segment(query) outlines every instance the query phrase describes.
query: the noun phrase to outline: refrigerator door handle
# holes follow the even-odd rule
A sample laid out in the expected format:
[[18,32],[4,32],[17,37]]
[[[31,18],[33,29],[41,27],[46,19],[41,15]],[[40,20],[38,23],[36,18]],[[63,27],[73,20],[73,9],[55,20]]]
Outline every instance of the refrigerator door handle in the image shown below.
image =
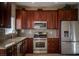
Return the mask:
[[72,33],[70,33],[70,38],[72,41],[73,38]]
[[72,34],[73,29],[72,28],[72,23],[70,21],[69,31],[69,35],[71,36],[69,36],[72,41],[73,38],[73,34],[72,36],[73,32]]

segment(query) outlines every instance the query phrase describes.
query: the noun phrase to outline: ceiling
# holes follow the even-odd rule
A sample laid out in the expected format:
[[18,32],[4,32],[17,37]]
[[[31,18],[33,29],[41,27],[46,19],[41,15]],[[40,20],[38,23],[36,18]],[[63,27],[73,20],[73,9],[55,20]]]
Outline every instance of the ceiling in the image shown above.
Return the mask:
[[61,7],[62,7],[66,5],[67,4],[77,4],[77,2],[16,2],[16,5],[24,6],[30,8],[51,8],[58,7],[56,8]]

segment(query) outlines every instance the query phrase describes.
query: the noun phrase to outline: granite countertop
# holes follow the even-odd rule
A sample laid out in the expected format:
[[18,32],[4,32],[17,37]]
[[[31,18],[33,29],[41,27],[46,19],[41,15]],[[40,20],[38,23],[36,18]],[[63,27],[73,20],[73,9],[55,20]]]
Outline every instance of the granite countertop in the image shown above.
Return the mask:
[[16,37],[11,39],[5,40],[5,41],[0,43],[0,49],[4,49],[8,48],[8,47],[18,43],[26,38],[27,37]]

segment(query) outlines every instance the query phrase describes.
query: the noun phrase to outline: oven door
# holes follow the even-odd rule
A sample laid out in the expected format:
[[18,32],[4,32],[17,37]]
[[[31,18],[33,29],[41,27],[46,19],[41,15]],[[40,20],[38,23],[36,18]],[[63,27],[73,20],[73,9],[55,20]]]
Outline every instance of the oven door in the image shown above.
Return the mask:
[[34,45],[33,45],[35,50],[46,49],[47,49],[47,40],[35,40],[33,41]]

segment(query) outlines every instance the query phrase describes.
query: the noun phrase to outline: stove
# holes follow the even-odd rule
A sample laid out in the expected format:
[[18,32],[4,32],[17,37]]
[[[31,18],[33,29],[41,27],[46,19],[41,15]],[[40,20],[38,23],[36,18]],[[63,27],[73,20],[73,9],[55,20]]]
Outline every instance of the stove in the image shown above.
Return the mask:
[[47,53],[47,33],[45,32],[36,32],[35,34],[34,32],[33,44],[33,52],[36,53]]
[[[33,53],[47,53],[47,32],[41,31],[36,31],[35,33],[34,31],[33,44]],[[34,21],[33,29],[34,28],[36,30],[46,30],[47,28],[47,21]]]

